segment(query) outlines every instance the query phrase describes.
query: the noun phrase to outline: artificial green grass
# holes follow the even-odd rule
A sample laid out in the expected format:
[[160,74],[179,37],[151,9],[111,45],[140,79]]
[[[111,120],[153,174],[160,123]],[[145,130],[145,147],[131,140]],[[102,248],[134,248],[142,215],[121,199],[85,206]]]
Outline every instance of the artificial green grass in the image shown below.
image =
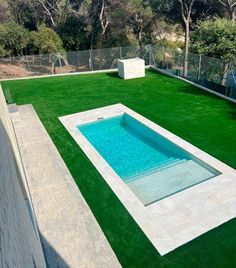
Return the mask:
[[32,103],[34,107],[70,171],[123,267],[232,267],[236,265],[236,218],[190,242],[165,256],[161,257],[114,194],[66,130],[58,120],[60,116],[118,103],[122,103],[132,109],[200,148],[236,169],[236,105],[173,78],[168,77],[149,70],[145,78],[130,80],[119,79],[116,73],[108,73],[58,77],[2,82],[3,89],[12,92],[12,99],[18,104],[25,104]]

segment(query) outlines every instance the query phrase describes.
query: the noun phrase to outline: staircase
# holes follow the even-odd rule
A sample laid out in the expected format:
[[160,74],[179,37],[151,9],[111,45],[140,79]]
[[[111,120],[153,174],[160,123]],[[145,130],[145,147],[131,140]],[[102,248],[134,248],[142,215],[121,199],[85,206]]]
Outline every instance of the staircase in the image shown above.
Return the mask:
[[145,205],[147,205],[168,196],[192,186],[213,177],[217,174],[212,170],[208,169],[192,159],[188,160],[179,160],[181,159],[162,167],[154,172],[141,176],[135,178],[126,182],[129,187]]

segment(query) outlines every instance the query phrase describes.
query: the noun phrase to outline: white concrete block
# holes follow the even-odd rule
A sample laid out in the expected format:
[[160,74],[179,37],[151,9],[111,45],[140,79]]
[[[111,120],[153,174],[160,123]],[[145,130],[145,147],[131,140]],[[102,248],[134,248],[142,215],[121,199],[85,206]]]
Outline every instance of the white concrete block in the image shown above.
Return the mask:
[[122,59],[124,60],[119,59],[118,62],[118,75],[124,79],[131,79],[135,78],[144,77],[145,75],[145,62],[143,59],[137,58],[134,58],[130,59]]

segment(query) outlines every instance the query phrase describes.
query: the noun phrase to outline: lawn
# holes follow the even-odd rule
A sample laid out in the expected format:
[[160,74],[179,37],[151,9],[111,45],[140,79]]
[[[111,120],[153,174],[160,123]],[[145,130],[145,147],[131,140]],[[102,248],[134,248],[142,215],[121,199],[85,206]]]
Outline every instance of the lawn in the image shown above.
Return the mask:
[[190,242],[165,256],[161,257],[111,190],[66,130],[59,121],[57,117],[117,103],[121,103],[160,125],[236,169],[236,105],[194,87],[186,83],[149,70],[144,78],[125,81],[119,78],[116,73],[107,73],[45,78],[2,82],[4,90],[10,91],[14,102],[18,104],[32,104],[69,169],[74,179],[96,218],[123,267],[224,267],[231,267],[236,266],[236,218]]

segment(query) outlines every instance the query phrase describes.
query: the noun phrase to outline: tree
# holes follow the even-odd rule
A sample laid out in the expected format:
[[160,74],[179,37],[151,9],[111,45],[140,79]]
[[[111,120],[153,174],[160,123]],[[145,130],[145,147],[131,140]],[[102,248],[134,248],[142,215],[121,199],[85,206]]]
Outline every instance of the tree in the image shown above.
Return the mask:
[[112,22],[113,16],[113,11],[114,13],[118,7],[119,9],[120,1],[118,0],[93,0],[91,5],[89,14],[90,12],[89,18],[90,16],[91,34],[91,43],[90,47],[93,48],[95,43],[98,48],[102,48],[103,47],[103,43],[107,32]]
[[100,30],[99,46],[97,46],[101,49],[103,47],[103,43],[104,37],[106,33],[108,27],[110,23],[110,21],[109,14],[107,10],[109,7],[109,2],[104,0],[101,0],[101,4],[99,9],[99,20],[101,31]]
[[8,6],[8,11],[13,20],[17,23],[30,30],[35,30],[37,25],[37,21],[39,20],[40,16],[39,12],[38,11],[33,4],[32,1],[26,0],[6,0],[6,2]]
[[131,1],[127,1],[126,9],[125,13],[128,19],[128,22],[132,29],[137,39],[138,43],[140,47],[143,45],[143,41],[145,37],[149,32],[151,27],[152,22],[154,22],[154,15],[150,6],[150,5],[149,1],[139,0],[129,0]]
[[[150,0],[151,6],[154,12],[159,16],[164,16],[165,20],[170,23],[176,23],[183,22],[182,15],[180,11],[180,5],[179,0]],[[205,19],[211,16],[214,16],[218,14],[217,12],[219,8],[216,2],[216,1],[220,1],[218,0],[197,0],[199,1],[194,1],[194,3],[192,7],[191,20],[194,24],[195,23],[200,20]],[[184,0],[183,3],[186,7],[190,4],[190,1],[188,1]],[[191,29],[191,24],[190,27]]]
[[4,0],[0,0],[0,23],[5,23],[12,19],[12,14],[11,14],[8,2]]
[[229,67],[229,62],[236,57],[236,28],[233,24],[233,22],[225,19],[219,19],[215,20],[208,20],[201,22],[191,36],[191,47],[193,51],[210,57],[222,58],[226,62],[224,66],[224,73],[222,79],[221,84],[224,85],[226,80]]
[[38,25],[38,30],[35,32],[31,32],[31,36],[34,48],[35,49],[39,52],[45,54],[50,54],[52,57],[52,73],[55,73],[55,65],[58,59],[61,62],[62,59],[64,61],[65,65],[68,65],[66,54],[64,50],[62,41],[59,35],[53,30],[47,27],[43,24],[39,26]]
[[188,64],[189,44],[190,32],[194,27],[196,22],[200,20],[205,19],[210,16],[215,16],[217,9],[216,5],[213,5],[213,0],[201,0],[197,1],[193,0],[167,0],[169,1],[163,0],[151,0],[152,5],[156,13],[164,15],[167,22],[171,23],[175,22],[179,23],[180,21],[183,26],[184,30],[184,52],[183,73],[186,77],[188,73]]
[[234,23],[236,19],[236,0],[219,0],[220,4],[223,5],[223,6],[227,11],[229,15],[229,17]]
[[12,23],[8,23],[0,24],[0,45],[2,48],[2,53],[8,54],[13,56],[14,55],[22,55],[26,52],[30,41],[29,37],[29,33],[27,29],[26,29],[22,26],[14,22],[10,22]]
[[193,5],[195,0],[178,0],[180,4],[181,10],[181,14],[185,27],[185,31],[184,50],[184,57],[183,70],[183,74],[186,78],[187,77],[188,69],[188,62],[189,46],[190,28],[191,12],[192,14]]
[[87,49],[89,46],[89,41],[88,36],[89,34],[87,25],[85,20],[79,16],[79,17],[76,16],[72,14],[72,15],[68,17],[66,21],[61,25],[59,26],[58,31],[57,31],[61,38],[63,42],[63,45],[66,50],[71,50],[75,51],[83,49]]
[[4,49],[2,45],[0,45],[0,59],[2,57],[9,56],[9,52]]
[[58,27],[58,25],[59,25],[65,21],[69,13],[70,1],[68,0],[31,0],[37,5],[41,8],[43,13],[50,22],[51,25],[54,29]]
[[31,37],[35,52],[39,52],[45,54],[62,53],[63,55],[64,51],[62,41],[60,37],[55,31],[50,28],[49,28],[45,26],[47,25],[43,24],[39,26],[38,27],[37,31],[33,32],[31,32]]

